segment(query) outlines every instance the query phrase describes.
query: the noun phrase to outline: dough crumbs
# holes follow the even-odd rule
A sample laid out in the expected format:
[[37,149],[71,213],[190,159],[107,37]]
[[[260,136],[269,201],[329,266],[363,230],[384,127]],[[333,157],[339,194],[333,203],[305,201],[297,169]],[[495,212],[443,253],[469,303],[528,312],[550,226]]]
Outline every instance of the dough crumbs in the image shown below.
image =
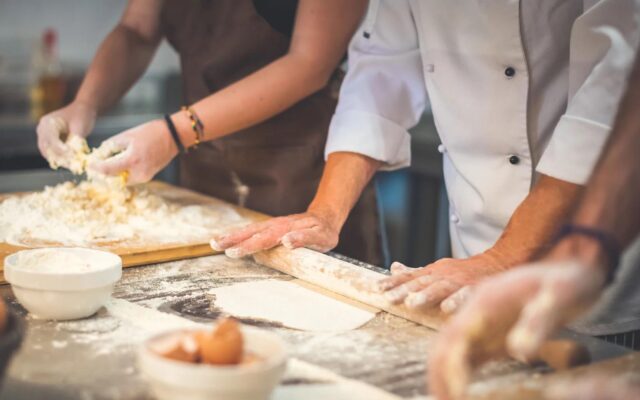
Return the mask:
[[127,246],[144,246],[152,244],[207,242],[212,235],[219,233],[224,229],[247,222],[230,207],[211,205],[183,205],[166,199],[145,186],[127,187],[122,177],[108,177],[86,170],[87,164],[94,158],[104,158],[117,154],[108,146],[102,146],[89,152],[85,140],[72,135],[68,141],[74,141],[72,147],[77,151],[73,160],[66,165],[75,173],[87,172],[87,180],[79,182],[65,182],[31,194],[9,197],[0,203],[0,241],[15,245],[30,246],[64,245],[69,246],[95,246],[108,247],[126,241]]

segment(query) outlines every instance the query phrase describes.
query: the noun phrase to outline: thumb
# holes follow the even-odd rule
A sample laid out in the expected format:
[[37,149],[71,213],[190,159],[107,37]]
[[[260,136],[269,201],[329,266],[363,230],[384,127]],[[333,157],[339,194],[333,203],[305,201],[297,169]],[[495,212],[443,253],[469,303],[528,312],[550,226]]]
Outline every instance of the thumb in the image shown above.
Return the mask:
[[507,348],[509,353],[517,359],[524,361],[530,360],[536,353],[545,339],[551,336],[560,323],[560,317],[561,307],[558,307],[557,295],[552,291],[552,286],[545,286],[532,301],[523,308],[519,319],[512,329],[507,338]]
[[109,143],[103,143],[115,147],[124,148],[124,151],[105,159],[94,159],[89,162],[88,169],[107,175],[117,175],[125,171],[129,170],[132,164],[133,148],[129,143],[119,143],[114,140]]

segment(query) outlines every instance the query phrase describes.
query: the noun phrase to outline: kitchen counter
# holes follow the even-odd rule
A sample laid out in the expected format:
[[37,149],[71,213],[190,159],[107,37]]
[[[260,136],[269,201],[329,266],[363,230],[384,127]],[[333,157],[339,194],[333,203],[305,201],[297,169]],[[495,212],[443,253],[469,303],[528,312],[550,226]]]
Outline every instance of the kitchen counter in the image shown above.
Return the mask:
[[[289,280],[294,278],[248,260],[235,260],[221,255],[126,269],[112,297],[120,308],[125,305],[126,312],[115,312],[111,305],[88,320],[64,322],[43,321],[30,318],[14,299],[9,286],[0,287],[0,292],[9,302],[11,307],[27,318],[28,333],[21,349],[13,360],[0,400],[152,399],[149,389],[137,372],[135,357],[139,343],[152,333],[147,324],[154,328],[163,327],[165,319],[173,326],[177,321],[209,323],[221,314],[209,292],[213,288],[234,283],[267,279]],[[301,363],[318,367],[317,379],[307,373],[303,379],[295,376],[296,367],[286,376],[273,400],[294,398],[316,399],[311,395],[319,385],[326,387],[320,398],[342,399],[340,393],[349,393],[348,399],[382,399],[419,398],[425,395],[425,361],[436,333],[432,330],[381,311],[373,320],[356,330],[338,333],[305,332],[290,329],[262,320],[243,320],[243,322],[276,332],[289,344],[294,367]],[[498,385],[510,387],[523,381],[531,383],[543,382],[546,370],[542,367],[533,368],[507,360],[492,363],[483,368],[472,391],[480,397]]]
[[[59,322],[35,320],[27,316],[28,333],[21,349],[13,361],[0,400],[72,399],[152,399],[147,386],[138,374],[135,364],[135,356],[138,345],[148,334],[144,330],[128,326],[127,322],[103,309],[96,316],[84,321]],[[304,332],[286,328],[264,321],[242,321],[279,333],[289,345],[292,357],[391,394],[389,398],[412,398],[424,394],[425,357],[434,337],[434,331],[381,311],[371,322],[356,330],[339,333]],[[197,322],[210,323],[220,314],[215,308],[215,301],[208,293],[211,288],[238,282],[266,279],[293,279],[291,277],[248,260],[233,260],[220,255],[142,267],[126,269],[112,297],[139,306],[153,314],[159,312]],[[490,366],[484,373],[498,378],[531,370],[510,360]],[[286,385],[296,386],[294,390],[301,390],[297,379],[284,380],[281,391],[291,389]],[[0,290],[3,297],[13,299],[10,288],[4,285]],[[13,300],[9,300],[12,307],[25,316],[24,310]],[[144,316],[135,319],[144,320]]]

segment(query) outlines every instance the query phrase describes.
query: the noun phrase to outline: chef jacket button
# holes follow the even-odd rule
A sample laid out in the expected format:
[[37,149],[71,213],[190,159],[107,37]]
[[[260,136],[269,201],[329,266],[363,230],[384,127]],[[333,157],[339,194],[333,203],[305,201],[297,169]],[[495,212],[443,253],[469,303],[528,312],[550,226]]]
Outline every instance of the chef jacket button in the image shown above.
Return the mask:
[[508,78],[512,78],[516,74],[516,70],[512,67],[510,66],[505,69],[504,73]]
[[439,144],[437,148],[437,149],[439,153],[444,154],[446,151],[446,149],[444,145],[443,144]]
[[520,158],[516,155],[511,155],[509,158],[509,160],[510,164],[515,165],[519,164],[520,162]]
[[458,223],[459,221],[459,217],[455,214],[451,214],[450,217],[450,221],[453,223]]

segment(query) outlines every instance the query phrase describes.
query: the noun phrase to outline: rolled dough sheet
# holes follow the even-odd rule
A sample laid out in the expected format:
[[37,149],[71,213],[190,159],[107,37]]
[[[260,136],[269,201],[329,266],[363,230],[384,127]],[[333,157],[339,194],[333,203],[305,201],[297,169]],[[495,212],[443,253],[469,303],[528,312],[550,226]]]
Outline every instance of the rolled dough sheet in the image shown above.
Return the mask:
[[363,325],[374,317],[375,313],[322,294],[291,281],[272,280],[249,281],[212,289],[211,293],[215,295],[214,306],[229,314],[238,318],[251,318],[278,322],[287,327],[304,331],[333,332],[346,331],[356,329]]

